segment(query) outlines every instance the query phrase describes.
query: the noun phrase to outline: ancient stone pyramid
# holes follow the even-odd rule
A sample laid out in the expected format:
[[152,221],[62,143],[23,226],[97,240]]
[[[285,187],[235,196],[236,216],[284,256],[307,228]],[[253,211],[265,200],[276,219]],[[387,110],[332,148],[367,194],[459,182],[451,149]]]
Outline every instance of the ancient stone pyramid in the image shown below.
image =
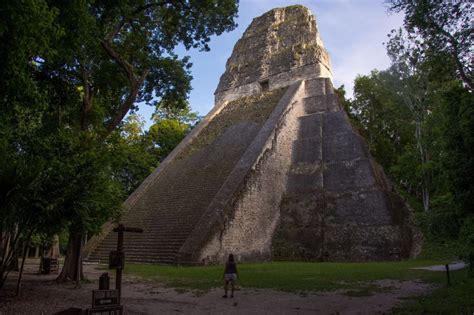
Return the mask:
[[[128,213],[122,220],[126,225],[144,228],[144,234],[127,234],[125,238],[126,261],[169,263],[202,263],[223,261],[229,253],[234,253],[240,261],[257,261],[275,259],[350,261],[396,259],[409,256],[412,245],[412,233],[407,221],[408,212],[403,202],[393,191],[382,170],[371,157],[364,141],[352,127],[333,90],[330,60],[321,40],[314,16],[303,5],[274,9],[255,19],[235,46],[216,91],[215,107],[204,119],[126,201]],[[85,248],[89,260],[107,262],[109,251],[115,249],[116,235],[107,224],[103,234],[92,239]]]

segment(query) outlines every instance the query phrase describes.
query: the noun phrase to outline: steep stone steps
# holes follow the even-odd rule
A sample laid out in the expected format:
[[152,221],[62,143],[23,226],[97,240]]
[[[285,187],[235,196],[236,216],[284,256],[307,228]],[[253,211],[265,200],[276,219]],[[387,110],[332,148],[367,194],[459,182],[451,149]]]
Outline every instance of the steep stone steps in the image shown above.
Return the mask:
[[[175,262],[177,253],[228,176],[266,120],[283,94],[285,89],[281,89],[257,96],[254,96],[230,103],[214,118],[195,141],[189,144],[164,168],[145,193],[134,205],[122,221],[127,226],[139,227],[145,231],[141,234],[125,233],[124,249],[127,261],[136,262],[152,262],[171,263]],[[109,233],[88,259],[94,261],[107,259],[109,251],[115,250],[117,236],[113,233]]]

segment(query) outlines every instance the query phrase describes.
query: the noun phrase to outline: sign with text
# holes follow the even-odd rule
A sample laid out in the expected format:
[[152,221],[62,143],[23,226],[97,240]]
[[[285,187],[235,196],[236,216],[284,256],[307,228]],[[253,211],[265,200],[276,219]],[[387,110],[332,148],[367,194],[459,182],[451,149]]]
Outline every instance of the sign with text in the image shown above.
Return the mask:
[[124,267],[125,256],[124,252],[120,251],[111,251],[109,255],[109,269],[123,269]]
[[119,291],[117,290],[93,290],[92,295],[92,307],[94,308],[98,307],[113,306],[119,306]]
[[87,315],[122,315],[123,313],[123,306],[111,306],[109,307],[95,308],[87,309]]

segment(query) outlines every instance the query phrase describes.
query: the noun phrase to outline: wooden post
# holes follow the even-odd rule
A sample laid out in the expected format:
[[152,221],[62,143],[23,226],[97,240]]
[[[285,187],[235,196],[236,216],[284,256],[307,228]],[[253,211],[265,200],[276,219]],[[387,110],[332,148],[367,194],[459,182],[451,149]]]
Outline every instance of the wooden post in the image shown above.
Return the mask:
[[[123,239],[124,229],[125,229],[123,224],[120,224],[117,230],[118,234],[117,249],[118,252],[123,252]],[[121,293],[122,271],[122,268],[117,268],[116,271],[116,288],[119,292],[119,303],[120,305]]]
[[449,287],[451,285],[450,280],[449,268],[449,264],[446,264],[445,266],[447,274],[447,283]]
[[[138,228],[126,228],[123,224],[119,224],[117,228],[114,228],[113,232],[118,232],[117,248],[117,252],[119,253],[123,253],[124,232],[129,232],[142,233],[144,229]],[[119,291],[119,295],[118,297],[119,305],[121,302],[121,292],[122,276],[122,272],[125,264],[123,261],[122,266],[116,268],[116,281],[115,288]]]

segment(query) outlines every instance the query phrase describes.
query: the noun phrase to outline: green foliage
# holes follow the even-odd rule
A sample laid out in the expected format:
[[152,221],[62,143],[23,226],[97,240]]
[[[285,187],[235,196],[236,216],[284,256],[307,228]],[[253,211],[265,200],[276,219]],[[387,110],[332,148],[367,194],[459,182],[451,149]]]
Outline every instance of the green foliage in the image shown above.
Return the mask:
[[181,141],[185,136],[189,130],[189,125],[181,123],[180,121],[173,119],[165,119],[158,122],[151,126],[149,132],[149,136],[154,144],[158,149],[162,157],[166,157]]
[[354,90],[354,99],[351,103],[349,110],[351,114],[352,120],[357,122],[358,128],[368,141],[371,152],[387,170],[395,164],[397,155],[401,153],[412,138],[413,130],[410,119],[410,110],[405,106],[399,106],[402,102],[399,95],[394,91],[393,86],[397,79],[398,75],[392,71],[373,71],[370,76],[358,76],[355,81]]
[[[434,237],[433,234],[425,233],[425,238],[424,236],[422,251],[421,251],[419,259],[425,260],[433,260],[450,262],[458,260],[459,249],[458,242],[455,240],[446,238]],[[422,215],[426,218],[426,213],[417,213],[417,215]]]
[[151,143],[145,134],[143,118],[136,114],[132,114],[127,117],[123,124],[121,129],[111,134],[106,142],[111,147],[113,159],[110,160],[111,165],[112,177],[121,184],[125,192],[124,196],[127,196],[134,191],[147,175],[148,175],[158,166],[160,158],[151,147]]
[[472,105],[474,104],[474,98],[473,94],[456,85],[446,89],[443,94],[441,113],[444,119],[442,123],[442,140],[445,150],[443,157],[444,165],[447,170],[450,184],[452,188],[456,203],[459,204],[462,211],[472,214],[474,207],[474,109]]
[[406,301],[401,305],[392,310],[394,314],[470,314],[474,309],[474,277],[464,270],[453,273],[451,271],[452,282],[451,286],[443,286],[437,289],[432,293],[421,297],[417,297]]
[[42,246],[47,247],[52,245],[54,241],[53,237],[50,235],[49,235],[42,233],[35,233],[37,234],[33,234],[31,238],[30,246]]
[[[409,72],[400,76],[396,66],[386,71],[372,72],[370,76],[359,76],[355,82],[355,99],[350,102],[349,109],[353,121],[368,141],[371,152],[384,167],[395,182],[405,193],[406,199],[415,201],[414,208],[419,208],[415,203],[423,201],[425,194],[429,193],[429,205],[427,213],[418,216],[418,222],[426,233],[426,237],[440,241],[457,239],[464,217],[473,210],[473,152],[474,117],[472,109],[473,96],[448,74],[435,79],[429,72],[438,66],[433,60],[427,59],[420,63],[411,64]],[[410,89],[405,88],[410,84]]]
[[459,237],[460,241],[460,245],[461,247],[459,251],[460,257],[467,261],[469,261],[472,265],[474,262],[474,215],[470,215],[464,219],[463,223],[460,229]]
[[148,131],[144,131],[144,122],[143,118],[136,114],[129,115],[123,124],[120,132],[115,132],[108,138],[108,142],[113,149],[113,159],[111,162],[112,166],[113,178],[121,183],[125,190],[125,194],[128,195],[133,192],[143,180],[147,176],[158,166],[160,161],[164,159],[181,141],[187,134],[198,120],[198,114],[190,111],[188,106],[184,109],[171,109],[159,110],[154,116],[155,123],[150,127]]
[[153,116],[154,120],[154,124],[150,128],[147,135],[160,158],[164,159],[181,141],[199,122],[202,118],[195,112],[191,112],[189,105],[183,108],[177,107],[172,107],[158,106],[157,110]]
[[63,31],[53,22],[58,15],[58,10],[49,7],[45,0],[28,0],[23,2],[15,1],[1,1],[0,6],[0,93],[2,97],[0,101],[0,122],[5,123],[8,118],[5,113],[14,113],[17,106],[26,103],[33,103],[37,106],[46,106],[44,94],[35,78],[35,74],[42,60],[54,56],[57,52],[54,46],[53,41],[61,36]]
[[[0,234],[31,235],[32,231],[46,234],[57,233],[68,226],[70,234],[76,236],[86,232],[96,232],[105,221],[120,214],[120,205],[126,193],[130,192],[160,160],[152,157],[151,142],[142,134],[140,122],[130,119],[124,125],[123,120],[141,102],[166,108],[187,109],[187,96],[190,90],[189,57],[179,59],[173,51],[179,43],[188,48],[208,49],[210,37],[234,29],[238,3],[232,0],[155,2],[142,0],[134,1],[55,1],[33,0],[19,1],[7,0],[0,3],[0,150],[0,176],[2,180],[0,188]],[[176,139],[167,144],[168,152]],[[174,137],[173,132],[169,132],[168,137]],[[76,255],[81,248],[74,248]]]
[[352,116],[350,110],[351,110],[350,107],[351,103],[346,97],[346,93],[344,85],[341,85],[340,87],[334,90],[335,92],[338,96],[340,104],[342,104],[343,107],[346,112],[349,116],[350,117]]
[[391,0],[391,10],[405,12],[405,30],[391,31],[387,45],[387,50],[392,62],[391,68],[383,71],[374,71],[369,75],[356,77],[354,89],[354,99],[345,105],[355,126],[367,140],[372,154],[385,168],[405,198],[415,210],[423,209],[424,213],[415,214],[416,220],[424,232],[428,247],[432,244],[448,244],[450,253],[456,253],[464,258],[472,254],[470,220],[474,206],[474,158],[474,115],[472,89],[472,66],[467,61],[466,54],[472,45],[472,36],[467,37],[472,31],[472,27],[468,21],[472,20],[472,1],[453,1],[425,0],[419,1]]
[[420,44],[414,52],[418,54],[424,54],[428,51],[441,52],[445,53],[450,56],[456,66],[457,73],[460,79],[473,91],[474,87],[472,61],[472,49],[474,42],[472,21],[474,17],[474,6],[472,1],[468,0],[455,0],[451,1],[437,0],[420,0],[416,1],[408,0],[390,0],[390,10],[397,12],[403,11],[405,15],[404,20],[405,28],[413,38],[417,38]]

